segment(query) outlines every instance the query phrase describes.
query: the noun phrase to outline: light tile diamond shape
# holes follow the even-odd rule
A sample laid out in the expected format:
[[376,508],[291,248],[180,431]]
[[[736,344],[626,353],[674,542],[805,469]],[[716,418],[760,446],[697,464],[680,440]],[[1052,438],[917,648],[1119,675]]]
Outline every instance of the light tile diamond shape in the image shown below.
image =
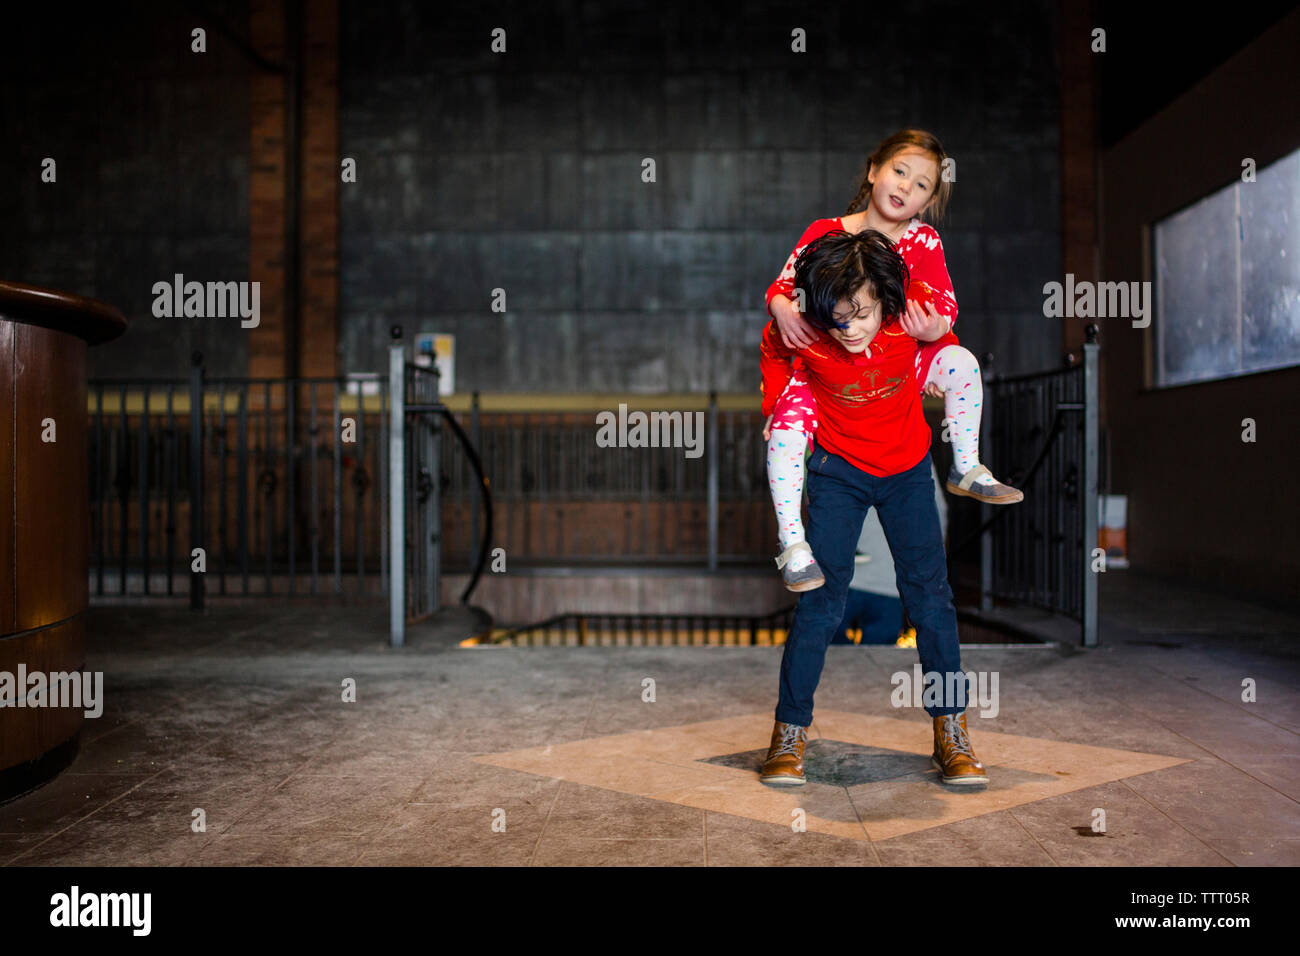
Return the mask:
[[796,807],[805,811],[807,830],[852,839],[879,841],[1184,763],[1188,759],[994,732],[967,715],[974,750],[990,774],[988,787],[963,790],[942,785],[929,760],[933,745],[930,718],[905,720],[823,710],[813,721],[805,756],[806,785],[780,790],[759,783],[758,774],[770,740],[774,717],[768,712],[475,757],[481,763],[789,827]]

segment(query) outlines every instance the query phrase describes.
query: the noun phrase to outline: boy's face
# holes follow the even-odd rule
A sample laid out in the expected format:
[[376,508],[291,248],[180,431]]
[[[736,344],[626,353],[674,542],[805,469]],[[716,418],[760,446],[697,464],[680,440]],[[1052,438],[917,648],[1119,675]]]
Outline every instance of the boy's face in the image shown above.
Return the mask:
[[870,289],[864,286],[857,291],[852,299],[842,299],[837,303],[834,313],[834,320],[844,327],[832,327],[828,332],[850,353],[863,353],[868,347],[881,327],[881,304],[871,293]]
[[873,167],[871,171],[872,193],[871,201],[880,213],[890,220],[901,221],[913,218],[923,210],[933,197],[938,185],[938,167],[933,155],[917,147],[907,147],[894,155],[879,168]]

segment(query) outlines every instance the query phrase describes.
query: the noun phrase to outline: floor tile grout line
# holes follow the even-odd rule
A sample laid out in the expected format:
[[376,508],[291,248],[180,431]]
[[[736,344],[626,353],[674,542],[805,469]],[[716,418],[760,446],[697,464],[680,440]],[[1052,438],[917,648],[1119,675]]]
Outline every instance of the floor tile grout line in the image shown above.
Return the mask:
[[[783,831],[788,828],[788,824],[749,816],[744,816],[731,811],[714,809],[708,812],[731,817],[751,823],[757,824],[761,827],[770,826],[780,827]],[[853,837],[845,836],[840,834],[816,830],[812,832],[822,837],[841,840],[849,840],[856,844],[864,842]],[[850,806],[854,809],[855,817],[858,813],[850,800]],[[866,842],[871,843],[870,836],[864,833],[867,837]]]
[[157,773],[151,775],[112,799],[102,804],[84,816],[78,818],[62,829],[49,834],[48,836],[9,861],[5,865],[12,865],[14,861],[32,852],[48,841],[70,830],[112,804],[122,799],[152,779],[165,771],[160,769]]
[[[1166,726],[1143,709],[1133,705],[1131,701],[1117,701],[1112,704],[1125,707],[1129,713],[1144,720],[1154,723],[1200,750],[1220,760],[1264,786],[1295,802],[1300,802],[1289,795],[1278,791],[1269,784],[1255,777],[1247,771],[1237,766],[1206,745],[1202,744],[1183,734]],[[1188,682],[1173,678],[1179,685],[1191,690],[1200,691],[1215,700],[1229,706],[1228,702]],[[1148,669],[1165,678],[1170,677],[1151,662],[1135,662],[1141,667]],[[1254,719],[1262,720],[1273,726],[1273,721],[1251,714]],[[1069,743],[1073,741],[1062,741]]]
[[1234,867],[1238,865],[1224,854],[1189,829],[1179,821],[1170,816],[1165,810],[1153,803],[1130,785],[1127,778],[1121,778],[1118,782],[1124,786],[1140,800],[1177,827],[1185,832],[1192,838],[1223,859],[1230,865]]
[[[434,804],[422,802],[414,799],[408,799],[384,824],[375,834],[371,846],[361,852],[355,865],[359,865],[360,861],[367,855],[381,836],[388,831],[388,827],[394,822],[402,809],[411,807],[447,805],[445,804]],[[426,785],[439,771],[431,768],[426,774],[420,777],[412,795],[418,797]]]
[[[277,791],[296,776],[304,776],[303,771],[322,750],[343,737],[347,732],[345,728],[341,728],[315,748],[302,756],[301,763],[268,792],[273,793]],[[276,705],[272,703],[263,704],[259,717],[269,716],[273,720],[279,715],[276,711]],[[312,716],[316,716],[309,705],[302,705]],[[220,737],[212,741],[208,746],[216,746],[220,741]],[[235,826],[236,821],[230,825]]]
[[[1018,817],[1014,811],[1019,807],[1013,807],[1005,809],[1005,811],[1034,843],[1039,849],[1052,863],[1055,867],[1061,867],[1062,865],[1033,834]],[[1033,803],[1021,805],[1024,806],[1032,806]]]
[[878,849],[854,801],[849,786],[841,788],[844,790],[850,806],[853,810],[856,817],[878,866],[884,865]]
[[[201,864],[197,862],[197,857],[210,847],[214,847],[221,839],[235,841],[291,835],[293,831],[266,830],[268,831],[251,831],[245,834],[235,835],[226,834],[214,835],[197,850],[194,858],[196,862],[176,865],[250,866],[355,866],[357,863],[292,864],[283,862],[238,864],[223,863]],[[368,831],[332,830],[324,829],[324,833],[331,836],[346,837],[354,837],[358,842],[367,839],[370,835]],[[318,828],[312,832],[321,832]]]
[[[1166,726],[1157,719],[1148,714],[1142,713],[1146,719],[1160,726],[1167,731],[1174,734],[1194,746],[1252,780],[1282,797],[1294,803],[1300,804],[1300,800],[1280,790],[1224,757],[1208,747]],[[1195,758],[1187,758],[1186,763]]]
[[[1165,673],[1165,676],[1192,690],[1198,691],[1216,701],[1253,719],[1261,721],[1291,734],[1300,738],[1300,732],[1255,713],[1251,713],[1243,703],[1225,699],[1197,684]],[[1153,665],[1148,665],[1157,670]]]
[[351,865],[355,866],[360,864],[360,862],[374,846],[382,834],[388,831],[389,825],[396,819],[403,809],[408,807],[424,805],[416,802],[410,797],[417,796],[427,781],[436,772],[431,770],[427,776],[422,777],[415,783],[406,800],[397,805],[390,813],[383,823],[378,826],[372,834],[366,834],[371,838],[369,847],[363,850]]
[[[266,799],[295,777],[309,776],[302,772],[302,766],[285,778],[260,797],[250,800],[243,812],[218,833],[223,836],[227,835],[237,825],[265,803]],[[411,801],[408,799],[397,804],[391,812],[391,816],[396,816],[403,806],[411,805]],[[411,794],[417,793],[422,782],[415,782]],[[381,824],[374,832],[377,836],[388,824]],[[358,775],[363,779],[374,779],[374,775]],[[403,775],[397,775],[400,780]],[[360,831],[366,833],[371,831]]]
[[557,788],[550,805],[540,827],[537,839],[529,856],[527,866],[532,867],[536,866],[537,855],[554,811],[564,786],[568,781],[562,780]]
[[[541,843],[544,838],[565,783],[569,782],[561,778],[561,785],[557,787],[550,806],[539,830],[538,836],[528,860],[528,867],[536,867],[536,861]],[[591,705],[580,732],[585,735],[599,701],[599,697],[593,697]]]

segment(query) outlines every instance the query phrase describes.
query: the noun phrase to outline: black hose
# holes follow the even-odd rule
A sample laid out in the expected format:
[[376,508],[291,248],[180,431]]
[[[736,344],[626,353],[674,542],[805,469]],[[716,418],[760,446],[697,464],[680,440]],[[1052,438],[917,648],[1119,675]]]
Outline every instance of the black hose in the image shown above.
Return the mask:
[[476,450],[465,433],[449,410],[442,408],[441,413],[462,445],[478,480],[481,492],[481,499],[484,509],[484,532],[477,562],[470,580],[460,599],[460,604],[467,604],[469,598],[480,579],[487,561],[492,534],[493,512],[490,487],[483,471],[481,461]]

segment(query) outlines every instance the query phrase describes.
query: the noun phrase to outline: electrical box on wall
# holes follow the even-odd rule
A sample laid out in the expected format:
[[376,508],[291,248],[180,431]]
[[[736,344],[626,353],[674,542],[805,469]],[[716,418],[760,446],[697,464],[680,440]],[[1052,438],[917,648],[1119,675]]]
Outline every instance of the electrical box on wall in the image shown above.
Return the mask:
[[453,394],[455,390],[454,377],[454,351],[455,337],[449,334],[429,333],[419,333],[415,340],[415,364],[425,366],[436,366],[439,373],[439,395],[444,396]]

